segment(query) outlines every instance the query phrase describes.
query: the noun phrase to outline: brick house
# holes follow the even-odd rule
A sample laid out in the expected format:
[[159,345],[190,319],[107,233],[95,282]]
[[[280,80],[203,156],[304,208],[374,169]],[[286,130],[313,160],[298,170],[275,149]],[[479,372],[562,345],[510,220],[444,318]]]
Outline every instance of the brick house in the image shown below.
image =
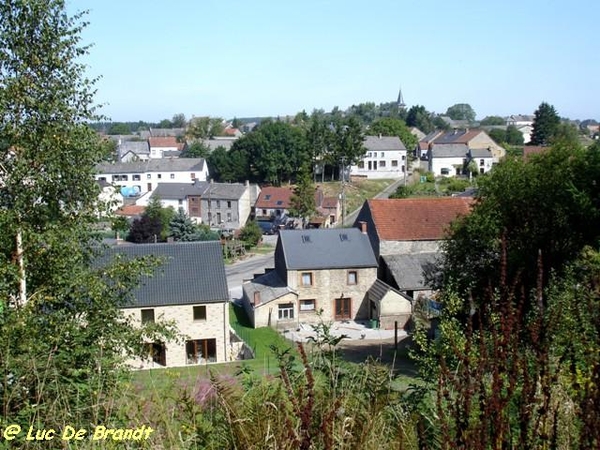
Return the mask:
[[[369,294],[377,280],[377,263],[367,236],[356,229],[328,229],[290,230],[280,231],[274,257],[275,268],[243,285],[243,305],[254,327],[269,326],[280,329],[297,328],[300,323],[317,323],[321,320],[332,321],[352,320],[356,321],[372,319],[383,320],[380,315],[410,317],[411,307],[409,301],[392,292],[391,296],[377,295],[377,290]],[[386,307],[380,307],[382,299]]]
[[220,243],[216,241],[202,242],[161,244],[125,245],[108,248],[103,260],[119,255],[128,259],[152,255],[164,259],[164,263],[156,269],[153,277],[144,278],[141,285],[133,290],[131,299],[123,308],[124,314],[132,319],[134,324],[140,324],[157,320],[173,321],[184,338],[184,342],[146,342],[148,358],[129,361],[130,365],[135,368],[175,367],[229,361],[231,357],[229,322],[229,293]]

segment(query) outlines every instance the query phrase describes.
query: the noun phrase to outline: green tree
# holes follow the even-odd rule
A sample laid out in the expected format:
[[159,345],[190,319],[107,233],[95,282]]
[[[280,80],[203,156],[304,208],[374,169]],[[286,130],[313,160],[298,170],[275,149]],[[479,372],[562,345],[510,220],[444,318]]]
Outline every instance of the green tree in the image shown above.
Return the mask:
[[125,123],[118,122],[111,125],[107,132],[107,134],[112,135],[129,135],[131,134],[131,130],[129,125]]
[[337,119],[332,122],[329,137],[328,149],[325,160],[331,165],[339,170],[343,166],[347,167],[351,165],[357,164],[364,155],[366,151],[364,144],[365,137],[359,122],[354,116],[347,119]]
[[262,239],[262,232],[260,226],[254,221],[250,221],[240,230],[240,234],[239,236],[240,240],[244,241],[246,247],[249,248],[255,247]]
[[163,128],[167,129],[169,128],[173,128],[173,126],[172,122],[168,119],[162,119],[158,124],[158,128]]
[[410,151],[416,148],[418,142],[417,137],[412,134],[409,129],[403,121],[399,119],[389,118],[382,118],[374,122],[369,129],[369,134],[376,135],[380,134],[384,136],[398,136],[402,142],[409,151]]
[[553,106],[545,102],[542,102],[534,114],[533,128],[531,136],[531,145],[546,145],[550,144],[559,127],[560,122],[560,118]]
[[218,147],[209,154],[207,158],[207,162],[213,179],[222,182],[229,182],[251,180],[255,179],[251,171],[249,155],[245,149],[239,146],[234,146],[229,152],[222,146]]
[[501,144],[505,143],[506,139],[506,130],[496,128],[498,129],[493,129],[488,131],[487,134],[497,143],[501,145]]
[[481,120],[480,125],[485,126],[496,126],[505,125],[506,121],[505,119],[499,116],[486,116],[485,118]]
[[524,138],[522,133],[513,125],[509,125],[506,130],[505,141],[506,144],[516,146],[520,146],[524,144]]
[[216,136],[222,135],[224,129],[223,118],[203,116],[204,117],[192,117],[189,122],[186,132],[186,136],[191,140],[200,140],[211,139]]
[[431,118],[431,114],[426,110],[424,106],[420,105],[413,105],[408,111],[406,121],[406,125],[409,127],[415,127],[427,134],[431,132],[435,128]]
[[158,240],[161,241],[165,241],[169,234],[169,226],[175,214],[175,210],[171,207],[163,207],[160,198],[153,196],[149,202],[144,212],[143,216],[147,217],[161,224],[160,233]]
[[173,238],[176,241],[196,241],[198,236],[198,230],[196,225],[182,209],[179,209],[177,213],[174,215],[169,224],[169,237]]
[[292,197],[291,195],[289,212],[292,217],[301,218],[303,226],[316,212],[315,195],[315,187],[311,180],[310,171],[304,166],[299,172],[297,184],[294,188]]
[[323,113],[318,111],[313,111],[309,120],[309,125],[306,133],[308,152],[313,168],[313,178],[315,182],[317,174],[320,173],[323,181],[324,181],[324,166],[326,159],[328,148],[328,144],[330,140],[330,130],[327,125],[326,120]]
[[133,262],[130,267],[117,263],[98,270],[91,265],[98,248],[93,228],[96,223],[99,190],[94,178],[96,165],[107,157],[96,132],[85,124],[98,120],[93,102],[94,82],[85,77],[86,70],[79,58],[87,53],[87,47],[81,45],[81,33],[85,25],[82,13],[70,17],[62,0],[6,0],[0,3],[0,191],[0,396],[3,423],[15,423],[25,426],[38,421],[48,428],[61,429],[67,416],[76,423],[100,423],[102,416],[99,405],[105,404],[113,395],[123,368],[124,358],[141,351],[144,330],[136,330],[120,309],[130,297],[130,287],[150,268],[142,262]]
[[187,121],[184,114],[183,113],[179,113],[174,115],[171,121],[171,124],[173,128],[185,128],[187,124]]
[[186,149],[181,153],[181,158],[207,158],[210,153],[210,148],[201,141],[196,141],[189,145],[188,145]]
[[460,103],[449,107],[446,112],[447,116],[454,120],[466,120],[470,122],[475,122],[476,114],[472,107],[468,104],[464,103]]

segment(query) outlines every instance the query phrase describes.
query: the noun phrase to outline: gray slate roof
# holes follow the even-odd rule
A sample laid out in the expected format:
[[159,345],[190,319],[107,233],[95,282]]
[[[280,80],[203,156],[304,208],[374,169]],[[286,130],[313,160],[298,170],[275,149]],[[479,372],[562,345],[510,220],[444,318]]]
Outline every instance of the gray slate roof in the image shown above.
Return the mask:
[[230,138],[225,139],[206,139],[201,142],[212,151],[219,147],[223,147],[227,150],[230,150],[233,144],[237,139],[237,138]]
[[144,277],[141,285],[133,291],[134,301],[125,307],[150,307],[208,303],[229,302],[229,294],[222,253],[221,244],[217,241],[183,243],[125,245],[108,248],[98,262],[98,266],[103,266],[116,255],[121,255],[128,259],[150,255],[166,258],[165,263],[156,269],[152,278]]
[[400,290],[420,290],[429,289],[424,280],[423,275],[424,271],[432,271],[435,267],[436,258],[440,255],[437,253],[419,253],[415,254],[381,255]]
[[476,158],[493,158],[493,156],[490,150],[486,149],[470,149],[471,157]]
[[147,141],[122,141],[118,147],[118,151],[120,155],[124,155],[125,153],[130,152],[137,154],[144,154],[148,155],[150,153],[150,149]]
[[368,291],[370,301],[371,300],[380,303],[384,296],[390,291],[394,292],[412,303],[412,299],[404,294],[393,288],[381,280],[377,279]]
[[442,158],[446,157],[453,158],[462,157],[466,158],[469,150],[467,145],[463,144],[439,144],[435,143],[432,148],[432,156],[435,158]]
[[280,298],[289,293],[294,293],[295,291],[288,286],[286,284],[279,276],[275,270],[272,270],[263,275],[259,276],[251,281],[243,284],[243,290],[246,297],[252,302],[254,298],[254,292],[260,292],[260,303],[261,305]]
[[280,230],[278,244],[282,249],[287,268],[292,270],[315,269],[361,268],[378,267],[374,253],[367,235],[362,233],[357,228],[343,229],[325,228],[327,229]]
[[363,144],[369,151],[405,151],[406,147],[399,137],[395,136],[384,136],[380,137],[376,136],[365,136],[365,140]]
[[193,183],[158,183],[157,187],[152,194],[152,197],[159,197],[160,199],[173,200],[183,199],[190,195],[200,195],[203,199],[220,200],[239,200],[247,188],[246,185],[238,183],[220,183],[197,182]]
[[97,165],[96,169],[98,173],[114,174],[131,173],[162,172],[189,171],[204,171],[205,160],[202,158],[177,158],[175,159],[150,159],[146,161],[138,161],[111,163],[102,163]]

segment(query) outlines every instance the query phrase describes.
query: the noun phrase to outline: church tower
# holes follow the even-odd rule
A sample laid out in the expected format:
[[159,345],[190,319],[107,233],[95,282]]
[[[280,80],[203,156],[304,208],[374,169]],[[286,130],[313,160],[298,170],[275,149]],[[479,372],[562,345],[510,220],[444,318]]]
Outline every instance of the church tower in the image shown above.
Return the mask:
[[406,106],[406,105],[403,98],[401,87],[400,87],[397,101],[397,105],[399,110],[404,110]]

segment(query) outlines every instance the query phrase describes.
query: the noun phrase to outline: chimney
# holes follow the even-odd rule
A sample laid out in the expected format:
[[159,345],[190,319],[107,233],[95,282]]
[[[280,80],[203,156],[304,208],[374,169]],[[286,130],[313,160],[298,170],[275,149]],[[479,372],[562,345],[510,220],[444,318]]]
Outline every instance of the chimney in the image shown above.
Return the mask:
[[359,223],[360,229],[363,234],[367,234],[367,223],[364,221],[360,221]]
[[380,140],[382,138],[382,134],[380,132],[378,137],[379,137]]
[[245,186],[249,187],[248,186],[250,185],[249,180],[246,180],[245,182]]
[[260,293],[259,291],[255,291],[254,294],[254,307],[255,307],[259,306],[261,302]]

